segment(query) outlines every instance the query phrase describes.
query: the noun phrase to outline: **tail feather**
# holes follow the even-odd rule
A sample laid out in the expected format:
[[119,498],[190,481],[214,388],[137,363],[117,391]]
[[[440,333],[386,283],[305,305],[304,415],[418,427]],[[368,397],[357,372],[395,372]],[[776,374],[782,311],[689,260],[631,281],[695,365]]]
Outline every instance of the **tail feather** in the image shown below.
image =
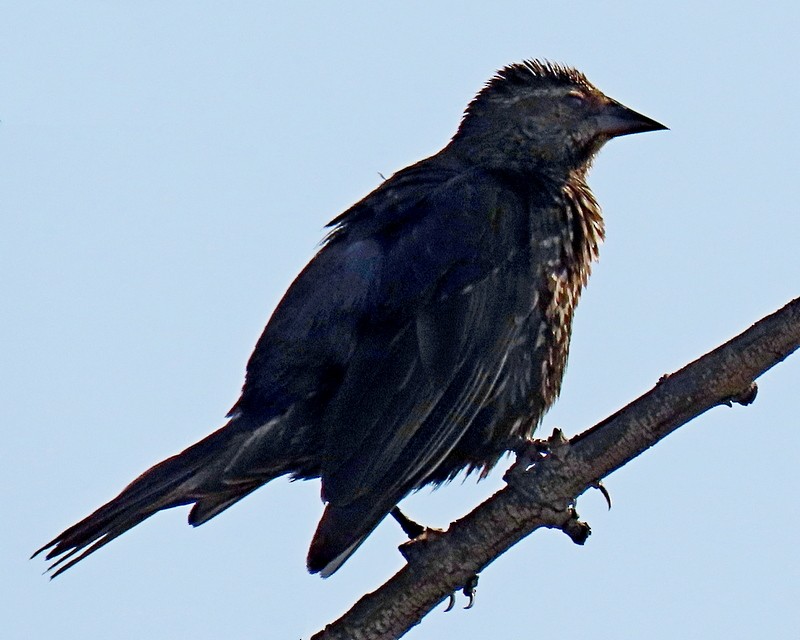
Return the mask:
[[225,493],[207,496],[197,500],[190,512],[188,520],[192,526],[198,526],[206,522],[219,514],[260,487],[263,483],[256,483],[258,484],[241,486],[235,489]]
[[32,558],[46,551],[46,560],[55,560],[47,569],[55,577],[160,510],[195,503],[189,515],[189,523],[196,526],[206,522],[272,479],[288,473],[301,477],[317,476],[312,457],[304,448],[307,443],[303,440],[292,439],[294,423],[280,415],[262,423],[241,415],[235,415],[228,424],[182,452],[152,467],[127,486],[119,495],[73,526],[67,529],[34,553]]
[[[241,437],[230,431],[222,428],[184,451],[152,467],[127,486],[119,495],[76,524],[70,527],[35,552],[32,558],[46,551],[46,560],[56,560],[48,567],[47,572],[55,570],[51,577],[59,575],[112,540],[161,510],[193,503],[202,504],[203,517],[191,524],[199,524],[206,521],[268,480],[264,477],[258,482],[229,486],[222,485],[220,470],[237,450],[237,444]],[[217,507],[213,511],[207,507],[213,504]]]
[[76,563],[160,510],[191,503],[196,499],[192,497],[193,479],[203,467],[203,457],[195,455],[191,448],[162,462],[148,470],[124,489],[118,496],[63,532],[34,553],[34,557],[47,550],[46,560],[58,558],[47,570],[57,569],[51,577],[58,576]]
[[[59,544],[47,554],[46,559],[50,560],[62,553],[64,554],[49,566],[47,572],[53,572],[50,578],[54,578],[68,569],[87,556],[104,546],[115,538],[141,522],[157,511],[154,510],[137,515],[114,527],[110,527],[98,536],[88,537],[71,547],[65,547],[63,551],[58,550]],[[35,553],[33,557],[54,544],[50,543]],[[79,552],[82,552],[76,557],[72,557]]]

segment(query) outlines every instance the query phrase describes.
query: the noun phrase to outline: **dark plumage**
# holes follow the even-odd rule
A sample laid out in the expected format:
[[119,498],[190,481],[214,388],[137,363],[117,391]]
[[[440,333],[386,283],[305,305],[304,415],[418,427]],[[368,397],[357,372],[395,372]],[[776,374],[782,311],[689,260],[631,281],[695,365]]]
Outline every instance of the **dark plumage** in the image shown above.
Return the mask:
[[161,509],[193,503],[188,522],[200,525],[273,478],[286,474],[303,479],[321,477],[325,510],[309,550],[308,569],[331,575],[402,498],[421,485],[444,482],[464,470],[487,474],[514,436],[529,437],[558,394],[568,354],[573,312],[604,234],[600,210],[584,179],[594,155],[611,137],[665,128],[603,95],[577,70],[532,60],[502,69],[469,104],[457,133],[442,151],[401,171],[330,223],[331,231],[320,251],[293,283],[269,321],[249,361],[243,390],[224,427],[177,455],[151,468],[105,505],[43,547],[59,573]]

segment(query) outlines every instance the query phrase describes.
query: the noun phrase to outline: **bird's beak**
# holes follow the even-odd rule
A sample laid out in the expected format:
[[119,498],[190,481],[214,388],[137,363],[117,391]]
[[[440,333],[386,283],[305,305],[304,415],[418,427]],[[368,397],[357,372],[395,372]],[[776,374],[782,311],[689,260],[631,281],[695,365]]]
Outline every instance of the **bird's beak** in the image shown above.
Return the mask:
[[610,101],[597,117],[598,130],[609,137],[614,137],[650,131],[664,130],[669,129],[660,123],[634,111],[615,101]]

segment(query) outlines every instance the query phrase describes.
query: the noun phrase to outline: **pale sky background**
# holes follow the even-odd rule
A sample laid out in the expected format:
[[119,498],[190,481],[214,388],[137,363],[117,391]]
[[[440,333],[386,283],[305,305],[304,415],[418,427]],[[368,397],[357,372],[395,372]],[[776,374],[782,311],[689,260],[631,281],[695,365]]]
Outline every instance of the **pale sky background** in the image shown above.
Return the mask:
[[[139,473],[216,429],[237,397],[247,357],[280,295],[315,250],[325,223],[379,184],[380,178],[440,149],[454,132],[464,106],[498,67],[532,56],[575,65],[606,93],[669,126],[672,130],[614,140],[601,153],[589,179],[606,215],[608,238],[578,314],[564,392],[541,430],[582,431],[651,387],[662,373],[674,371],[800,294],[798,175],[800,12],[797,3],[443,2],[366,3],[178,2],[16,2],[0,1],[0,307],[3,432],[0,473],[4,523],[0,529],[0,637],[134,639],[307,638],[402,567],[400,529],[387,520],[335,577],[325,581],[304,571],[306,549],[322,509],[317,484],[276,481],[198,530],[185,525],[186,508],[158,514],[53,582],[42,576],[43,561],[26,559],[33,550],[110,498]],[[597,491],[584,496],[577,507],[595,532],[583,548],[556,532],[538,532],[483,572],[474,610],[433,613],[406,637],[425,638],[797,638],[800,621],[800,570],[798,497],[800,355],[761,377],[759,398],[752,407],[715,408],[606,480],[615,505],[609,513]],[[405,503],[410,516],[442,527],[502,485],[500,467],[490,480],[421,492]]]

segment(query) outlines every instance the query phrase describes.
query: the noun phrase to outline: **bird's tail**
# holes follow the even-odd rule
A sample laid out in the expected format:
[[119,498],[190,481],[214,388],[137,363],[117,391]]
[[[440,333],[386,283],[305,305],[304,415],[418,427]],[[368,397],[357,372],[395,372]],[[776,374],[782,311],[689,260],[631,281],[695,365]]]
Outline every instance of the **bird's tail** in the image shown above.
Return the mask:
[[224,466],[238,449],[236,432],[224,427],[178,454],[152,467],[127,486],[118,496],[76,524],[67,529],[34,553],[32,558],[47,550],[46,559],[55,561],[48,569],[54,577],[62,573],[84,558],[159,511],[186,504],[196,503],[189,517],[190,524],[199,525],[216,515],[266,482],[272,477],[253,478],[237,483],[221,485],[218,480],[220,466]]
[[362,498],[347,505],[328,504],[319,523],[311,543],[307,559],[307,567],[310,573],[318,573],[324,578],[331,577],[356,550],[389,513],[396,504],[398,497],[385,496],[384,499]]

